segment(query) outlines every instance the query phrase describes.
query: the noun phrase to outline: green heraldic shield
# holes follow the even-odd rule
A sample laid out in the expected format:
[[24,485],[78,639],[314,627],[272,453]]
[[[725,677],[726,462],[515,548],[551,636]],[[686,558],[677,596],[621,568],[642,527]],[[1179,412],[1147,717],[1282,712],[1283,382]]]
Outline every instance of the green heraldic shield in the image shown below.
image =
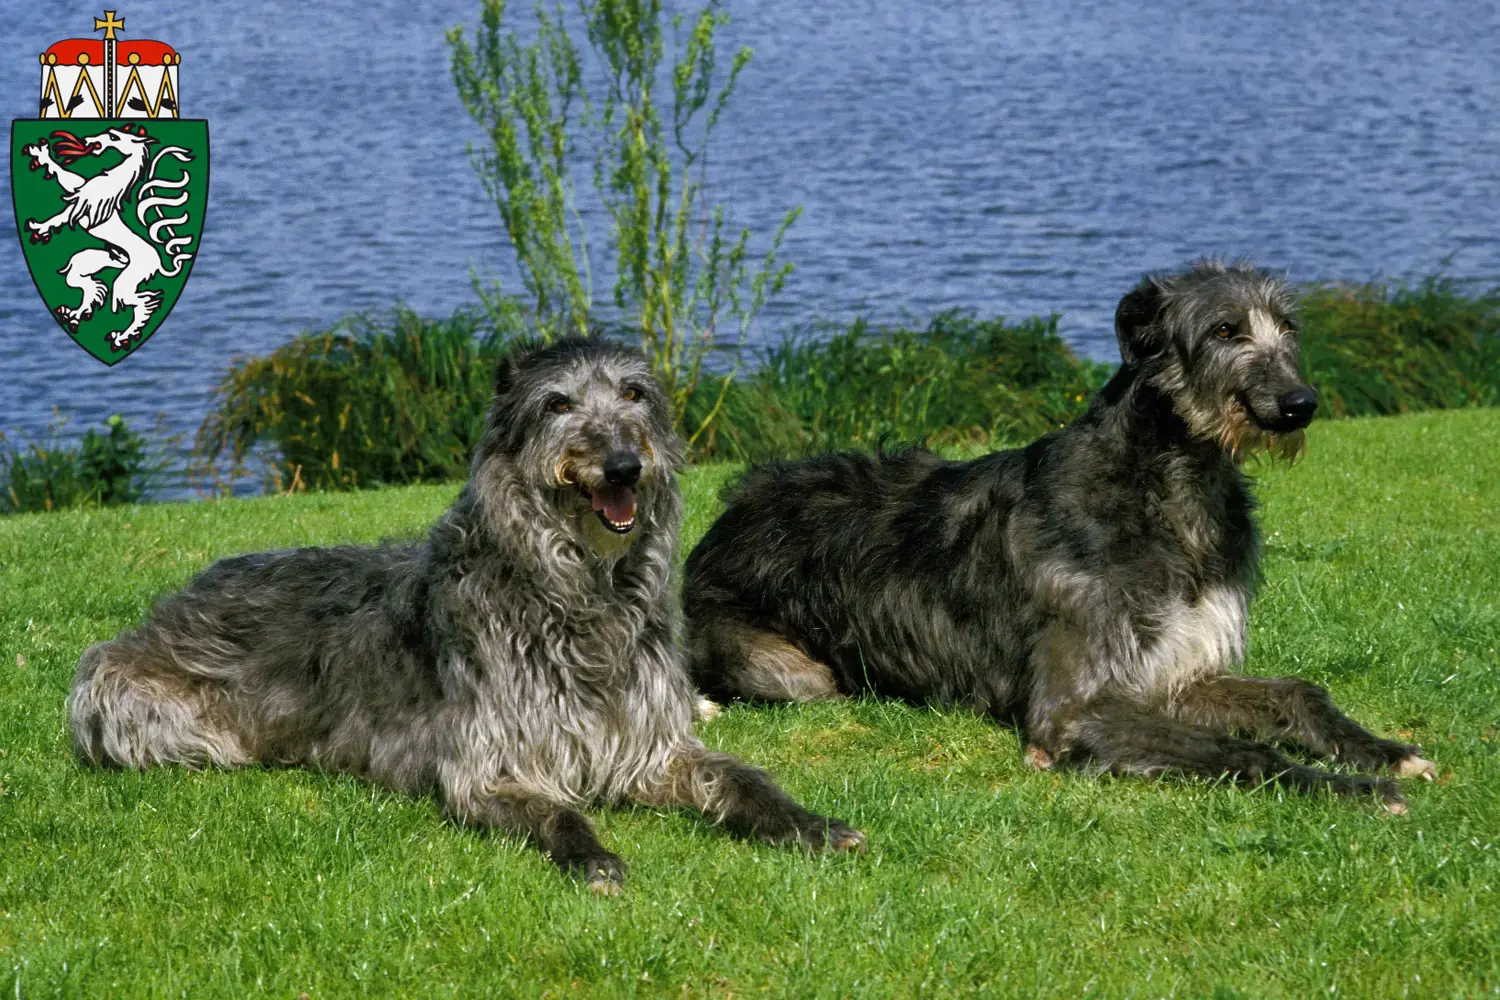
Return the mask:
[[11,138],[11,183],[18,234],[33,281],[52,316],[72,340],[105,364],[113,365],[137,349],[158,329],[178,299],[192,270],[202,236],[208,189],[208,122],[179,119],[176,69],[181,57],[162,42],[114,40],[114,30],[124,26],[110,11],[95,26],[107,29],[107,39],[67,39],[41,53],[40,118],[14,121]]

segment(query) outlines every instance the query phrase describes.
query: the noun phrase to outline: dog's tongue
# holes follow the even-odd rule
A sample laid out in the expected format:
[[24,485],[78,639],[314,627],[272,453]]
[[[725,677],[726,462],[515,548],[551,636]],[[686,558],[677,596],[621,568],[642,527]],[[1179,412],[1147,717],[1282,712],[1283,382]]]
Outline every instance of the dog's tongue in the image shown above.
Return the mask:
[[604,512],[608,519],[618,524],[630,523],[634,518],[636,510],[635,494],[633,488],[628,486],[604,486],[592,491],[592,504],[594,510]]

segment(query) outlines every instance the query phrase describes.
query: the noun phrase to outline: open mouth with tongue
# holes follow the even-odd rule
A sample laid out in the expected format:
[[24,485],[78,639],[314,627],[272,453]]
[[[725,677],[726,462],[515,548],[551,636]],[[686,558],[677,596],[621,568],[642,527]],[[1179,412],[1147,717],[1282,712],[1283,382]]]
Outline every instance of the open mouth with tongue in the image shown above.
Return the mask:
[[593,490],[578,485],[579,492],[591,502],[592,508],[603,525],[612,532],[623,535],[633,530],[636,520],[636,496],[633,486],[622,486],[603,485]]

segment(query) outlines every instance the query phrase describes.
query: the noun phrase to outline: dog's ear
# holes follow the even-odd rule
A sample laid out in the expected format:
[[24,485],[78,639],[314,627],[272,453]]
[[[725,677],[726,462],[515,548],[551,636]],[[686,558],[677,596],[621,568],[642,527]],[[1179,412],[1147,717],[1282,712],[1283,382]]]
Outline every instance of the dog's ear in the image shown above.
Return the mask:
[[1162,290],[1154,279],[1148,277],[1119,301],[1115,318],[1115,328],[1123,363],[1135,365],[1158,352],[1165,346],[1163,334],[1157,322],[1163,305]]
[[516,369],[516,361],[508,354],[499,358],[496,364],[494,387],[494,392],[496,397],[504,396],[513,387]]

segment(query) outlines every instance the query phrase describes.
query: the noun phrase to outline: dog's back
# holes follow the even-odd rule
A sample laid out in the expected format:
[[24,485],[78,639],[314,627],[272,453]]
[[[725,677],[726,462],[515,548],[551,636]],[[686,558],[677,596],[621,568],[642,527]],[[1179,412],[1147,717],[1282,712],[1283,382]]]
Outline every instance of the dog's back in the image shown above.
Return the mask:
[[[901,698],[965,704],[983,710],[1001,710],[1015,699],[1011,683],[1022,664],[1003,660],[1021,655],[1014,622],[994,615],[995,587],[1006,587],[1004,532],[1013,506],[1020,500],[1026,451],[999,452],[970,462],[951,462],[922,449],[876,456],[837,454],[757,467],[726,494],[726,509],[688,559],[684,589],[691,673],[706,693],[719,697],[748,695],[775,699],[778,676],[795,699],[855,694],[866,689]],[[970,648],[975,641],[990,644],[989,651]]]

